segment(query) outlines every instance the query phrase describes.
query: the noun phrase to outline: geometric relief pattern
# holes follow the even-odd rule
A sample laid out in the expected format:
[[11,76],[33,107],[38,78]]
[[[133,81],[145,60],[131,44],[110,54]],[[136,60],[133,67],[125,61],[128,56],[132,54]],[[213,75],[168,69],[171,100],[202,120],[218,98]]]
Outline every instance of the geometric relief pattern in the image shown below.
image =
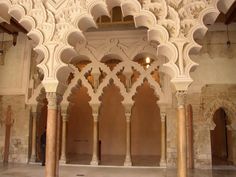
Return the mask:
[[[87,43],[77,47],[78,55],[85,56],[89,59],[91,63],[87,64],[80,72],[75,66],[70,65],[73,69],[74,73],[74,77],[69,86],[64,96],[63,102],[67,100],[65,99],[71,94],[71,90],[76,86],[79,80],[81,84],[87,88],[89,96],[91,97],[90,103],[100,103],[99,98],[103,93],[104,88],[108,86],[112,80],[115,85],[119,88],[120,92],[124,99],[123,102],[124,103],[134,104],[132,98],[136,93],[138,87],[142,85],[145,80],[149,83],[150,87],[154,88],[155,93],[159,100],[159,103],[165,103],[167,99],[166,98],[171,94],[166,92],[155,79],[155,77],[153,77],[153,73],[158,71],[161,64],[160,59],[155,58],[150,64],[150,66],[146,68],[139,63],[134,61],[135,56],[139,55],[143,53],[146,55],[156,56],[157,48],[150,44],[143,35],[137,34],[135,38],[133,37],[127,37],[127,35],[117,33],[117,36],[111,35],[104,33],[100,32],[99,34],[100,38],[96,37],[95,39],[88,39]],[[108,58],[109,55],[111,59],[121,60],[116,65],[111,68],[106,65],[106,63],[102,62],[103,58]],[[92,85],[90,80],[85,76],[88,72],[93,78]],[[137,38],[139,35],[139,39]]]
[[212,23],[218,14],[217,4],[219,0],[128,0],[47,0],[0,0],[0,6],[16,19],[29,31],[29,35],[37,44],[35,50],[42,56],[43,60],[38,66],[44,71],[44,79],[45,83],[50,82],[54,83],[58,78],[56,77],[61,68],[66,66],[62,61],[61,57],[65,52],[69,58],[74,55],[74,48],[77,42],[85,40],[84,32],[91,27],[97,27],[96,22],[97,18],[103,15],[110,16],[109,11],[116,6],[121,6],[123,16],[131,15],[134,19],[135,27],[144,27],[149,28],[147,32],[149,41],[154,41],[160,44],[158,50],[158,54],[165,56],[168,60],[165,66],[171,71],[172,82],[180,85],[179,89],[187,89],[187,87],[192,81],[189,73],[192,67],[198,65],[190,59],[189,52],[193,49],[199,49],[200,47],[194,40],[195,31],[202,35],[207,30],[203,23],[203,19],[208,23]]

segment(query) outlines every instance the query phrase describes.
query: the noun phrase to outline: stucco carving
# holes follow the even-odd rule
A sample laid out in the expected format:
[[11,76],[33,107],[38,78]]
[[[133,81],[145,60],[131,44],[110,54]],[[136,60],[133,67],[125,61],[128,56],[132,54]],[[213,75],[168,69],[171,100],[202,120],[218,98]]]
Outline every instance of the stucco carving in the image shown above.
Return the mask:
[[236,113],[236,106],[232,101],[225,97],[226,98],[218,98],[208,104],[203,113],[204,118],[206,121],[208,125],[210,130],[215,130],[213,129],[217,126],[216,125],[213,120],[214,114],[219,108],[223,108],[225,112],[230,123],[227,126],[228,129],[231,130],[236,130],[236,121],[235,117]]
[[[161,59],[157,59],[151,63],[149,68],[145,69],[138,63],[134,61],[135,56],[144,53],[155,57],[156,48],[150,43],[143,38],[143,33],[137,32],[137,34],[129,32],[127,33],[133,36],[127,36],[127,34],[123,32],[116,32],[116,34],[104,33],[99,32],[99,37],[95,34],[95,38],[89,37],[87,42],[85,44],[77,45],[76,49],[81,56],[86,56],[91,62],[87,65],[80,71],[78,69],[71,65],[73,69],[74,74],[74,78],[71,82],[66,91],[64,97],[63,102],[67,102],[68,97],[73,100],[71,97],[71,92],[76,85],[78,85],[78,81],[80,81],[80,84],[86,87],[89,95],[91,99],[90,103],[100,103],[99,98],[103,93],[104,88],[108,86],[112,80],[115,85],[119,88],[120,92],[124,99],[123,103],[132,105],[133,101],[132,97],[136,94],[137,88],[143,84],[144,80],[147,80],[156,95],[159,99],[159,103],[166,103],[171,100],[171,96],[170,92],[166,88],[166,82],[169,82],[165,75],[163,75],[164,79],[161,79],[161,86],[155,79],[152,75],[153,71],[156,71],[160,66],[162,62]],[[109,55],[117,57],[122,61],[111,70],[106,64],[102,62],[102,59]],[[123,74],[127,80],[131,75],[130,79],[134,74],[134,72],[138,72],[139,75],[135,81],[131,82],[122,82],[118,76],[119,74]],[[85,75],[90,74],[94,77],[94,83],[91,83]],[[95,83],[95,76],[101,76],[104,75],[104,78],[99,80],[99,78]],[[126,83],[129,83],[129,89],[127,89]],[[110,38],[112,35],[112,39]]]
[[192,49],[199,49],[200,47],[194,40],[194,33],[204,34],[207,29],[204,25],[203,20],[212,23],[219,13],[217,7],[218,0],[200,0],[196,1],[192,0],[144,0],[140,1],[134,0],[86,0],[81,1],[69,0],[4,0],[0,0],[0,8],[5,10],[8,9],[8,13],[16,19],[29,31],[28,35],[37,42],[36,51],[45,59],[39,66],[44,72],[45,75],[43,83],[47,92],[54,92],[58,86],[58,82],[57,74],[65,65],[61,61],[61,57],[66,55],[66,58],[70,58],[76,53],[71,45],[75,45],[79,41],[84,40],[84,32],[90,27],[97,27],[95,22],[98,17],[102,15],[109,15],[109,10],[113,7],[120,6],[124,16],[133,15],[136,27],[144,26],[148,28],[148,40],[156,41],[160,44],[158,48],[158,53],[167,57],[170,61],[164,65],[172,71],[172,81],[175,85],[177,90],[187,89],[192,80],[189,74],[191,68],[197,65],[190,59],[189,54]]

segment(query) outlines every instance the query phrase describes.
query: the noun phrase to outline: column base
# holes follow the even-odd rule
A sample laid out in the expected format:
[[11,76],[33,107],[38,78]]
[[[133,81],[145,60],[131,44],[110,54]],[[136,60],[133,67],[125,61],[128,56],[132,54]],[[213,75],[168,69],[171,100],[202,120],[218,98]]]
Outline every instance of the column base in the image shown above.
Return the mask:
[[32,155],[30,158],[29,162],[36,162],[36,155]]
[[167,160],[161,160],[160,163],[160,167],[166,167],[167,166],[166,161]]
[[131,158],[130,157],[126,157],[124,164],[124,166],[129,167],[127,166],[132,166]]
[[98,158],[97,157],[93,157],[91,163],[90,161],[90,165],[97,166],[98,166],[99,162],[98,163]]
[[59,162],[59,164],[66,164],[67,162],[67,160],[65,159],[60,159]]

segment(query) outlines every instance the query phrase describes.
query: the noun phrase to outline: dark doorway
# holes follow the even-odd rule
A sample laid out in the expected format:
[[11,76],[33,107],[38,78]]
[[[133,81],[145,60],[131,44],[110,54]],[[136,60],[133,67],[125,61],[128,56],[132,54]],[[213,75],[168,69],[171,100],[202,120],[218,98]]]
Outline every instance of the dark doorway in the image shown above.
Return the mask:
[[213,130],[211,130],[211,143],[212,161],[212,165],[229,165],[231,164],[230,159],[229,161],[231,155],[230,151],[229,144],[231,144],[231,132],[227,130],[227,117],[225,111],[221,108],[219,108],[215,113],[213,119],[213,120],[216,125],[215,129]]

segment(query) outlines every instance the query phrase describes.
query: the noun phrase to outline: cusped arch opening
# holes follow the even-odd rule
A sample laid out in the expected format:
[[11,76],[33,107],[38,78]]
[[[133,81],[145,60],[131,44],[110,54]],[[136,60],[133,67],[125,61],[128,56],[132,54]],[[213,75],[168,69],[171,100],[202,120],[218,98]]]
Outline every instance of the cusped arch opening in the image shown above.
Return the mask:
[[91,63],[91,61],[89,57],[84,55],[79,55],[71,59],[70,63],[76,67],[79,71],[82,71],[83,68],[87,66],[87,65]]
[[105,55],[101,60],[101,62],[105,64],[112,70],[120,63],[122,62],[122,57],[118,56],[120,55],[114,54],[107,54],[109,55]]

